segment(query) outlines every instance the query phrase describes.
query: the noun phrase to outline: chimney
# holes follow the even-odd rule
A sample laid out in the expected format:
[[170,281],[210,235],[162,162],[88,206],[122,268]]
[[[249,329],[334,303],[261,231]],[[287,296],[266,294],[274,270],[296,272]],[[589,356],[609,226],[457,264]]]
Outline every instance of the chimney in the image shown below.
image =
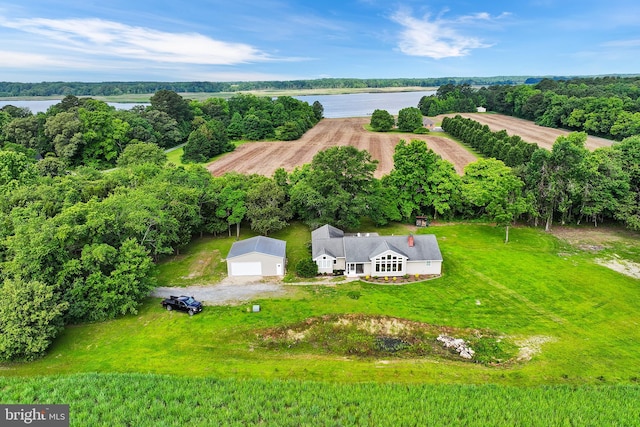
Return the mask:
[[409,235],[408,238],[408,246],[410,247],[414,247],[414,239],[413,235]]

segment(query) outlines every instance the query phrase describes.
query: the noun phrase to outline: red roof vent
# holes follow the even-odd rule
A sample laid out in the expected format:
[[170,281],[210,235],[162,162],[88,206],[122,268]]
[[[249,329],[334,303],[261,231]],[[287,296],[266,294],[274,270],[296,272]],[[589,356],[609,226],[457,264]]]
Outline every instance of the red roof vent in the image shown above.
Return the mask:
[[413,235],[409,235],[408,238],[408,246],[410,247],[414,247],[414,239]]

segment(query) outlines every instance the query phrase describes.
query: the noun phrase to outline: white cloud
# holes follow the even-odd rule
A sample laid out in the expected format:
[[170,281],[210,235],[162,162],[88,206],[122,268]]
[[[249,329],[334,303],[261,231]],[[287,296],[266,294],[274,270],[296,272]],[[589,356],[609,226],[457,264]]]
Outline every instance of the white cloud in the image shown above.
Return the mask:
[[459,57],[468,55],[472,49],[485,48],[493,46],[474,36],[463,34],[463,27],[473,26],[477,23],[487,23],[506,16],[509,14],[502,14],[497,18],[493,18],[487,13],[479,13],[459,17],[453,20],[444,19],[441,15],[433,19],[427,14],[422,19],[414,18],[408,10],[399,10],[390,18],[403,27],[399,37],[398,48],[405,54],[412,56],[421,56],[439,59],[450,57]]
[[628,40],[617,40],[601,43],[601,46],[606,47],[614,47],[631,48],[640,47],[640,39],[630,39]]
[[26,67],[60,67],[66,65],[63,61],[49,57],[47,55],[8,51],[0,50],[0,56],[2,60],[0,63],[0,68],[20,69]]
[[39,18],[8,20],[0,17],[0,26],[33,34],[40,36],[39,42],[44,45],[87,55],[168,63],[178,63],[212,65],[228,65],[267,60],[271,59],[268,55],[247,44],[219,41],[198,33],[177,33],[165,32],[143,27],[128,26],[117,22],[98,19],[65,19],[59,20]]

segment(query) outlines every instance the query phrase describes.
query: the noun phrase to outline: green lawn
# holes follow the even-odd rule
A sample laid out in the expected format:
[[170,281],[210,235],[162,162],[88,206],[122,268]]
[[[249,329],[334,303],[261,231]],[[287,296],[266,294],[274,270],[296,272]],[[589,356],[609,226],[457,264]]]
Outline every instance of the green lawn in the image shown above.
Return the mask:
[[[437,235],[445,261],[443,278],[425,282],[395,286],[350,282],[331,285],[288,285],[289,294],[280,298],[255,301],[236,307],[211,306],[195,317],[161,310],[158,299],[147,299],[136,316],[126,316],[112,321],[68,327],[43,359],[26,364],[5,364],[1,368],[4,376],[24,376],[90,372],[149,373],[199,377],[285,379],[350,382],[369,382],[514,385],[635,383],[640,376],[640,330],[638,326],[638,309],[640,305],[640,282],[595,264],[593,253],[580,251],[537,229],[516,227],[511,230],[509,244],[503,244],[504,229],[483,225],[453,224],[432,227],[418,231]],[[529,348],[531,360],[496,366],[433,358],[393,359],[362,358],[282,348],[266,349],[255,335],[266,328],[297,323],[312,317],[347,313],[389,316],[443,326],[492,330],[507,340]],[[224,257],[234,238],[196,239],[182,255],[157,267],[160,284],[189,283],[183,278],[204,255],[218,250]],[[288,240],[289,263],[304,256],[310,236],[309,230],[299,223],[273,236]],[[218,263],[202,274],[213,281],[225,269]],[[406,227],[395,225],[379,231],[400,235]],[[247,308],[256,301],[262,305],[261,313],[248,313]]]
[[182,162],[182,156],[184,151],[182,147],[179,147],[166,152],[167,157],[167,161],[179,166],[185,164],[183,163]]
[[[166,151],[167,157],[167,162],[173,163],[178,166],[185,165],[182,161],[182,156],[184,152],[183,148],[181,145],[180,147],[171,149]],[[242,140],[232,141],[236,148],[241,145],[251,141]],[[209,163],[228,153],[224,153],[217,156],[211,158],[206,162],[202,163],[203,166],[205,166]]]

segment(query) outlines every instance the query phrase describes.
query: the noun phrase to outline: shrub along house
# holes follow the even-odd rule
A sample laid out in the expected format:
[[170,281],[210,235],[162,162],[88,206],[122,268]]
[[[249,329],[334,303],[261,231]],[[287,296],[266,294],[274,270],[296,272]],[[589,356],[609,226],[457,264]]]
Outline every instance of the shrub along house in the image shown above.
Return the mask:
[[443,260],[435,235],[381,236],[376,233],[368,233],[346,234],[341,230],[329,225],[325,225],[312,232],[312,257],[318,266],[318,273],[331,273],[343,271],[348,276],[377,276],[430,275],[440,275]]
[[234,242],[226,258],[228,273],[229,276],[283,276],[285,272],[286,250],[286,242],[281,240],[271,238],[262,236],[257,236],[245,240]]

